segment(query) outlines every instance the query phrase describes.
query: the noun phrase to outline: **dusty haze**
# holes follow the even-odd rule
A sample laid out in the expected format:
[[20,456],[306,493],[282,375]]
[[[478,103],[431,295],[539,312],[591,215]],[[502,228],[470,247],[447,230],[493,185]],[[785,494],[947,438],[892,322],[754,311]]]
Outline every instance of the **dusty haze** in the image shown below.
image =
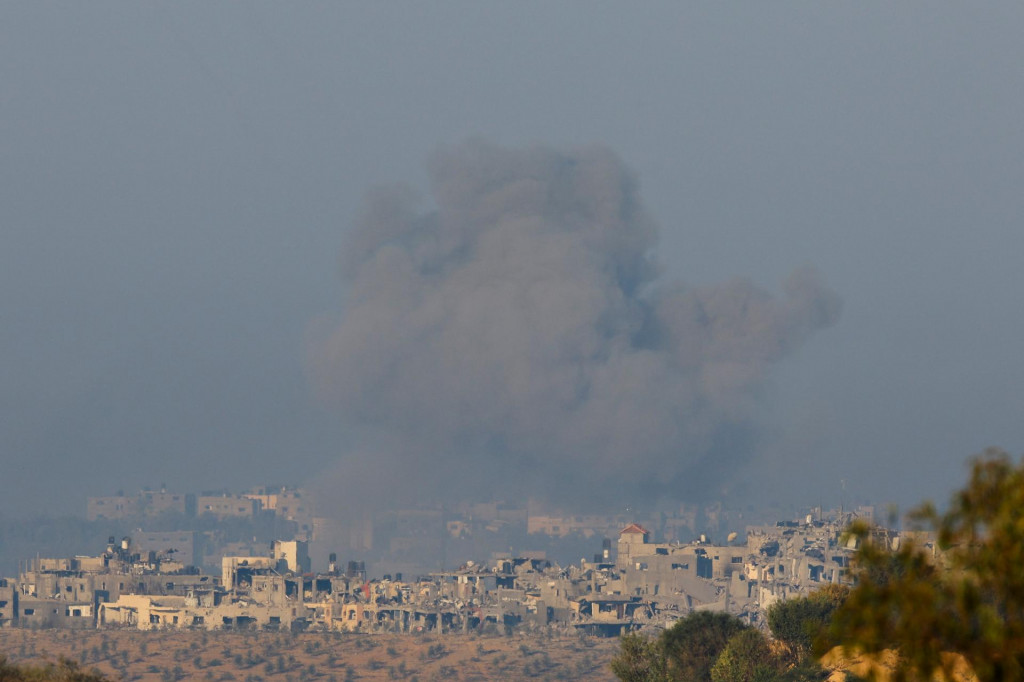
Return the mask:
[[566,152],[541,146],[513,150],[474,140],[433,154],[429,164],[431,197],[419,203],[411,189],[396,187],[372,191],[341,255],[347,296],[342,321],[313,341],[310,370],[322,394],[334,404],[344,424],[370,434],[361,456],[378,462],[349,481],[344,463],[334,474],[346,497],[363,489],[401,492],[401,499],[442,494],[448,499],[514,494],[600,506],[662,494],[681,499],[714,496],[725,474],[749,459],[761,391],[771,366],[793,352],[811,333],[838,320],[841,301],[808,266],[792,272],[776,298],[743,278],[695,288],[659,275],[656,257],[657,227],[643,206],[635,177],[611,151],[599,145]]
[[[709,494],[729,484],[745,504],[838,505],[842,498],[909,504],[943,498],[964,480],[964,458],[992,444],[1023,452],[1024,228],[1024,3],[702,3],[597,1],[278,3],[9,0],[0,4],[0,508],[5,520],[40,513],[83,514],[86,497],[162,485],[181,492],[317,481],[325,471],[372,474],[388,458],[429,479],[445,461],[467,485],[551,474],[555,486],[580,462],[594,486],[621,473],[626,450],[662,473],[630,468],[629,487],[689,485],[740,460],[735,477],[701,489]],[[826,330],[830,298],[812,276],[787,294],[786,279],[809,263],[843,300],[842,317]],[[322,376],[333,406],[310,387],[309,347],[323,341]],[[751,305],[723,316],[738,328],[699,322],[698,307],[721,311],[740,300]],[[410,188],[366,200],[370,188],[392,183]],[[395,369],[409,393],[381,373],[401,350]],[[376,272],[387,257],[405,262],[406,271]],[[460,367],[459,376],[438,376],[447,361]],[[355,401],[358,390],[375,391],[379,400]]]

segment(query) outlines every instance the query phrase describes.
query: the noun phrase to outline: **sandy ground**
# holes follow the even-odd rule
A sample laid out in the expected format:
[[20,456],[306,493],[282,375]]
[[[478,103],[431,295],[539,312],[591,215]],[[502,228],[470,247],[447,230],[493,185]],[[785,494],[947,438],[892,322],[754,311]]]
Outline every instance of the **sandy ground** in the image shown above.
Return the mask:
[[86,669],[97,669],[111,679],[169,682],[186,679],[256,682],[263,680],[282,680],[289,682],[359,680],[451,680],[472,681],[529,679],[548,680],[615,680],[608,665],[618,649],[618,639],[598,639],[546,633],[518,634],[514,636],[355,634],[321,633],[151,631],[147,632],[121,630],[85,631],[0,629],[0,652],[14,662],[57,661],[61,656],[78,661]]

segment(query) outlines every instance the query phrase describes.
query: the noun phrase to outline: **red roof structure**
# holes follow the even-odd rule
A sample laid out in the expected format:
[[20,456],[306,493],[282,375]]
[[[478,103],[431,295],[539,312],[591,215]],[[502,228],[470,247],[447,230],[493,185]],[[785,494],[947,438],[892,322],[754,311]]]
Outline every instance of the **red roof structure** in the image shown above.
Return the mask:
[[620,535],[627,533],[639,533],[646,536],[650,534],[648,530],[636,523],[632,523],[620,531]]

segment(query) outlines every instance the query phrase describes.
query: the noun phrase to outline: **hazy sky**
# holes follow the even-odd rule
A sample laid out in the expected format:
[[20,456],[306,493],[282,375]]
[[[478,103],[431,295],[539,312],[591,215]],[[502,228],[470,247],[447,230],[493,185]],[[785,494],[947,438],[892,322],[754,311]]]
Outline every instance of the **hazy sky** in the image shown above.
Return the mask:
[[808,264],[843,298],[842,316],[770,369],[753,462],[735,475],[766,498],[815,503],[857,498],[907,503],[944,494],[964,477],[964,457],[993,444],[1024,452],[1024,271],[1019,262],[1024,249],[1024,6],[1017,3],[601,3],[588,1],[552,3],[108,3],[7,2],[0,5],[0,481],[0,512],[83,511],[85,496],[160,484],[190,490],[308,481],[353,451],[350,424],[319,404],[305,373],[307,340],[318,320],[342,318],[346,289],[340,270],[342,246],[368,189],[381,183],[409,183],[430,203],[427,161],[435,151],[478,137],[505,149],[607,147],[635,174],[639,199],[660,232],[654,255],[664,278],[702,288],[742,276],[778,296],[785,276]]

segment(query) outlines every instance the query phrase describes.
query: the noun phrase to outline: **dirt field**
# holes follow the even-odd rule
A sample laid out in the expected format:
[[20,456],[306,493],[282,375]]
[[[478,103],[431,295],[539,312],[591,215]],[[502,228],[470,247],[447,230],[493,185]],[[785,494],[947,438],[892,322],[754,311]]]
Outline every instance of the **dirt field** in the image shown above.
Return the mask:
[[97,669],[113,680],[140,680],[148,682],[171,682],[184,679],[253,682],[279,680],[289,682],[359,680],[451,680],[470,681],[531,679],[548,680],[614,680],[608,665],[618,646],[617,640],[543,634],[527,634],[511,636],[355,634],[247,632],[131,631],[108,630],[92,631],[2,629],[0,633],[0,652],[14,662],[57,661],[61,656],[79,661],[84,669]]

